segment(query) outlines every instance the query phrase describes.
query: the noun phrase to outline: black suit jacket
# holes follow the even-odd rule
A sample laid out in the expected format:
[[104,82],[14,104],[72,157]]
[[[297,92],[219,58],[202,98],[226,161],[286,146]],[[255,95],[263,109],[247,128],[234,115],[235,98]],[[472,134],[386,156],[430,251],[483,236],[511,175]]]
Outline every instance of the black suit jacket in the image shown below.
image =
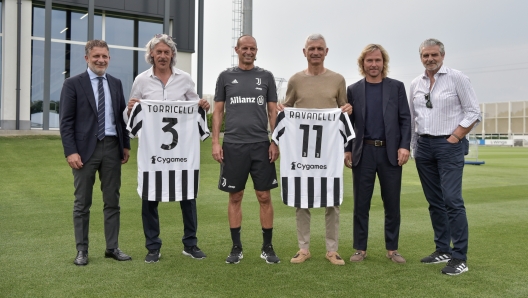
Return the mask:
[[[81,157],[82,162],[85,163],[90,159],[95,149],[97,142],[98,121],[97,116],[97,108],[94,94],[88,72],[85,72],[78,75],[68,78],[64,82],[60,98],[60,130],[64,151],[66,157],[74,153],[78,153]],[[111,95],[112,104],[116,127],[117,135],[119,140],[121,159],[123,159],[123,148],[130,148],[130,142],[128,134],[126,132],[126,125],[123,119],[122,112],[126,107],[121,81],[113,76],[106,74]]]
[[[389,161],[394,166],[398,165],[397,157],[399,148],[404,148],[410,150],[411,132],[411,117],[405,89],[402,82],[388,78],[383,79],[382,100],[382,104],[385,132],[386,147]],[[353,111],[350,117],[356,136],[352,143],[348,145],[345,151],[352,152],[352,157],[353,165],[356,166],[361,158],[363,146],[363,138],[365,130],[365,111],[366,107],[365,88],[365,78],[347,87],[347,95],[348,101],[353,107]]]

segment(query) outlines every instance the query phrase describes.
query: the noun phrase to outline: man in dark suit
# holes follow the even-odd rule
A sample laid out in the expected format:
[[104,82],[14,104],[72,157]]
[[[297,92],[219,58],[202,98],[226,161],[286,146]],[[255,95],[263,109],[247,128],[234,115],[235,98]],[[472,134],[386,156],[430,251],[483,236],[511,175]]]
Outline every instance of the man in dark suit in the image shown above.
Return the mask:
[[411,118],[405,90],[403,83],[387,77],[389,57],[387,52],[381,45],[369,44],[362,52],[358,60],[359,71],[365,78],[347,87],[347,97],[349,102],[353,107],[353,112],[350,117],[357,137],[348,146],[345,151],[345,165],[353,170],[354,219],[353,230],[353,245],[356,251],[349,260],[353,262],[360,262],[366,257],[368,230],[369,213],[376,175],[378,175],[385,214],[385,239],[388,258],[397,263],[406,263],[405,259],[397,251],[398,247],[400,220],[400,198],[402,171],[402,166],[408,161],[411,137]]
[[120,220],[120,207],[119,203],[121,179],[121,165],[127,162],[129,157],[130,143],[129,138],[125,131],[126,126],[123,120],[122,113],[126,106],[123,94],[121,81],[105,73],[110,59],[108,46],[105,41],[97,40],[90,40],[85,47],[85,59],[88,65],[87,71],[64,81],[60,99],[60,131],[65,155],[68,163],[72,170],[74,178],[75,195],[73,217],[77,254],[73,264],[85,266],[88,262],[88,238],[90,209],[92,202],[92,195],[96,172],[99,172],[103,200],[104,226],[106,245],[105,257],[122,261],[131,260],[131,257],[122,252],[118,247],[118,239]]

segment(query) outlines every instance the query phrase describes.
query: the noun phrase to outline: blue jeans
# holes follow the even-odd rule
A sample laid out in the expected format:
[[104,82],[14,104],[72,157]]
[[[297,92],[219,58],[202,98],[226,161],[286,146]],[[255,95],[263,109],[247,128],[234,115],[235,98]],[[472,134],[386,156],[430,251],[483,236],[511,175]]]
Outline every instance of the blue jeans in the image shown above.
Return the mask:
[[[433,139],[419,137],[415,157],[416,165],[424,193],[429,205],[429,211],[434,232],[434,239],[437,251],[451,253],[453,258],[466,260],[468,247],[468,223],[462,193],[462,179],[464,163],[464,144],[460,142],[456,144],[449,143],[445,138]],[[453,248],[449,245],[453,242]]]

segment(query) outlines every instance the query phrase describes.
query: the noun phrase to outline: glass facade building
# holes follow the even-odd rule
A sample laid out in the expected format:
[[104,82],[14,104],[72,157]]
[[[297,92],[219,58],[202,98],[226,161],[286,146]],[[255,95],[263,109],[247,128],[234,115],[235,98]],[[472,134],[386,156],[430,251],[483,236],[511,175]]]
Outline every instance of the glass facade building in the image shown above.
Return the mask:
[[[84,47],[88,37],[88,0],[52,1],[51,20],[51,39],[49,99],[49,114],[44,115],[45,83],[45,1],[22,0],[21,24],[17,22],[17,0],[1,0],[0,5],[0,49],[0,87],[6,86],[2,75],[8,67],[4,62],[8,62],[10,69],[20,69],[19,79],[20,87],[19,95],[10,88],[1,91],[0,100],[0,129],[15,129],[15,119],[20,129],[39,129],[44,128],[59,129],[60,94],[64,80],[87,70]],[[103,39],[108,43],[110,50],[110,62],[107,72],[121,80],[124,94],[127,101],[135,76],[151,67],[145,60],[145,44],[156,34],[164,32],[164,1],[128,0],[126,1],[107,1],[102,5],[95,5],[94,18],[94,39]],[[194,51],[194,14],[195,0],[170,0],[170,16],[169,35],[173,36],[178,46],[178,67],[190,73],[191,55]],[[9,34],[11,42],[8,49],[3,43],[4,37]],[[20,49],[16,47],[17,34],[21,35]],[[16,55],[20,55],[21,63],[15,66]],[[4,33],[5,22],[12,29]],[[9,87],[16,80],[9,78]]]

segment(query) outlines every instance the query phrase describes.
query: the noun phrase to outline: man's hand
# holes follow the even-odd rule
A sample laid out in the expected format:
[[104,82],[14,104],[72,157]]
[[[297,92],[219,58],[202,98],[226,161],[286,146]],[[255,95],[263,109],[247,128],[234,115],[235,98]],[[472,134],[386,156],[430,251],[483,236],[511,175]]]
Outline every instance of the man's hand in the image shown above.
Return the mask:
[[277,110],[278,112],[282,112],[284,110],[285,106],[279,103],[277,103]]
[[127,163],[130,156],[129,151],[129,149],[128,148],[124,148],[123,151],[123,159],[121,161],[122,165],[123,164]]
[[269,155],[270,163],[272,163],[278,159],[279,155],[279,149],[275,143],[273,142],[272,141],[269,147],[269,151],[268,149]]
[[212,156],[217,162],[222,163],[223,161],[223,150],[221,145],[217,143],[212,145]]
[[351,115],[353,110],[353,107],[348,103],[346,104],[342,106],[341,107],[341,111],[344,113],[348,113],[346,114]]
[[127,107],[128,111],[127,109],[127,115],[130,116],[131,111],[136,102],[140,102],[140,100],[135,98],[133,98],[129,100]]
[[199,106],[207,112],[209,110],[210,106],[210,105],[207,100],[203,99],[200,99],[198,103]]
[[67,157],[67,161],[69,165],[72,169],[76,169],[78,170],[82,168],[83,166],[80,155],[77,153],[75,153],[68,156]]
[[448,139],[447,137],[447,141],[450,143],[455,144],[459,142],[460,142],[460,140],[452,135],[450,135]]
[[345,152],[344,155],[344,163],[346,167],[351,168],[352,168],[352,152]]
[[408,150],[404,148],[399,148],[398,151],[398,165],[401,166],[407,163],[410,154],[409,150]]

